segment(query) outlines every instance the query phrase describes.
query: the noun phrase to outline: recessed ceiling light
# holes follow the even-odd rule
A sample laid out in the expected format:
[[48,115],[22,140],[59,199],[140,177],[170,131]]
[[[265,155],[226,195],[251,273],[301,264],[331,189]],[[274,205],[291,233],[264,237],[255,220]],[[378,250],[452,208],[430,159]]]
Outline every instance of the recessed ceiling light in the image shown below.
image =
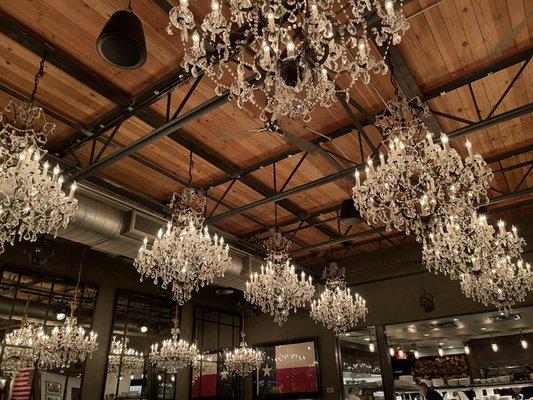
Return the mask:
[[429,337],[430,336],[429,333],[424,333],[425,338],[426,337]]
[[367,337],[363,340],[368,341],[372,340],[371,339],[370,337]]

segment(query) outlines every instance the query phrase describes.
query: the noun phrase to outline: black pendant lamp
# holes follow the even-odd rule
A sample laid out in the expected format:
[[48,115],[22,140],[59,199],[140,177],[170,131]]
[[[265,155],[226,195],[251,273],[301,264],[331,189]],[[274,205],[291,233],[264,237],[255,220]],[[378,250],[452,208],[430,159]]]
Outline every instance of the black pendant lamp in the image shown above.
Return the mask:
[[345,225],[355,225],[361,223],[363,220],[359,211],[355,207],[354,200],[350,198],[343,201],[341,205],[340,214],[340,222]]
[[131,0],[128,10],[121,10],[114,13],[106,23],[97,40],[97,48],[100,55],[108,62],[116,67],[128,69],[133,69],[138,68],[143,65],[147,57],[146,44],[141,20],[137,17],[131,9]]

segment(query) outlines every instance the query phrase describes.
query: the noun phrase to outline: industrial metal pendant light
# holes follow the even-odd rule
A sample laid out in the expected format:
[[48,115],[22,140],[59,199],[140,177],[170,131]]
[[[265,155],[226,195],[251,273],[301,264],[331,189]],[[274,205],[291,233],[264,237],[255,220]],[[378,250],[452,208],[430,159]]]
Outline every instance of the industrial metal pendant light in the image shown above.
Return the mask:
[[340,222],[345,225],[355,225],[363,221],[360,213],[355,207],[354,200],[350,198],[343,201],[341,205],[340,214]]
[[120,68],[133,69],[138,68],[145,63],[147,56],[146,44],[141,20],[135,14],[131,8],[131,0],[127,10],[120,10],[114,13],[106,23],[97,40],[97,48],[99,53],[106,61],[115,66]]

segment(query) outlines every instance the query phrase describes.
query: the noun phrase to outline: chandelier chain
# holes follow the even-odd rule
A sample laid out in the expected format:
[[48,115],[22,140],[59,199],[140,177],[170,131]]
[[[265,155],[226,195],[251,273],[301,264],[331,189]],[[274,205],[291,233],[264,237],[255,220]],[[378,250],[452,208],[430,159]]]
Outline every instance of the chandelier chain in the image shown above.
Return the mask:
[[194,164],[193,155],[194,154],[193,151],[192,146],[189,153],[189,159],[188,178],[188,186],[191,187],[193,178],[193,168]]
[[45,52],[40,62],[40,64],[39,69],[34,78],[34,84],[31,95],[29,101],[31,103],[33,103],[40,81],[40,79],[44,76],[45,72],[44,71],[47,54],[46,52]]

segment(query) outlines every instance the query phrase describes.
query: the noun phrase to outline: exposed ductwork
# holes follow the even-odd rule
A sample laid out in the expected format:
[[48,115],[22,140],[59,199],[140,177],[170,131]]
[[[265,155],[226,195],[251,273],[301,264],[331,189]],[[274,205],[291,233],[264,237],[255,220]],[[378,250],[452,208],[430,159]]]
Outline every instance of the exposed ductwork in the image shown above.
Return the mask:
[[[86,245],[93,249],[117,256],[121,256],[133,259],[136,255],[142,240],[146,236],[153,238],[158,229],[165,224],[164,220],[135,209],[129,209],[121,205],[90,197],[85,193],[81,193],[77,196],[79,208],[75,218],[66,229],[59,231],[58,236],[62,238]],[[246,280],[244,264],[245,260],[250,258],[230,249],[230,254],[232,258],[232,266],[226,273],[224,277],[215,280],[216,285],[242,290],[244,289]]]

